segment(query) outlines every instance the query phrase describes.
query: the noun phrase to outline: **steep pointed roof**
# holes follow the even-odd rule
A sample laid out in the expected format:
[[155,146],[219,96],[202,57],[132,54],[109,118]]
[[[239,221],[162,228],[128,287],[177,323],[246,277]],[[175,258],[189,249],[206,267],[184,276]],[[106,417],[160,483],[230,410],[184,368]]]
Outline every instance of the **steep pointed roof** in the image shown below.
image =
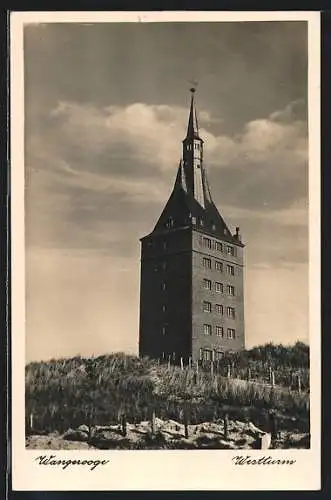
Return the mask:
[[213,202],[207,177],[207,173],[204,165],[203,154],[203,141],[199,136],[199,132],[197,116],[194,97],[195,89],[191,89],[191,101],[188,122],[187,133],[183,143],[183,156],[179,164],[174,185],[173,190],[160,217],[155,226],[153,232],[162,232],[191,226],[195,229],[240,246],[245,246],[240,242],[239,228],[236,229],[236,233],[232,234],[229,228]]
[[199,138],[199,130],[198,123],[197,114],[195,106],[195,101],[194,97],[195,93],[195,88],[190,88],[191,94],[191,100],[189,117],[186,138]]

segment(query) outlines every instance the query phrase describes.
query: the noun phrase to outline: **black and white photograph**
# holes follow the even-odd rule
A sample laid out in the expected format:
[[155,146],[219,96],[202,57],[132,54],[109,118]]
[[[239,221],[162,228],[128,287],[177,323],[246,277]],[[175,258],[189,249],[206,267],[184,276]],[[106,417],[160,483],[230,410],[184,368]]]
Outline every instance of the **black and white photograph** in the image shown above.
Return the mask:
[[130,23],[118,13],[111,22],[90,20],[24,22],[22,29],[22,64],[24,117],[22,158],[24,233],[24,328],[13,343],[24,345],[24,413],[20,432],[26,450],[47,456],[64,452],[110,455],[114,451],[142,457],[141,451],[158,451],[158,457],[183,449],[187,458],[195,451],[227,453],[242,460],[252,455],[286,463],[294,450],[311,450],[313,391],[312,364],[318,365],[319,321],[311,316],[319,301],[314,291],[314,241],[319,249],[319,216],[316,207],[319,165],[309,157],[318,147],[313,146],[311,121],[310,31],[308,18],[221,21],[185,20],[185,14],[177,20],[150,22],[139,12]]

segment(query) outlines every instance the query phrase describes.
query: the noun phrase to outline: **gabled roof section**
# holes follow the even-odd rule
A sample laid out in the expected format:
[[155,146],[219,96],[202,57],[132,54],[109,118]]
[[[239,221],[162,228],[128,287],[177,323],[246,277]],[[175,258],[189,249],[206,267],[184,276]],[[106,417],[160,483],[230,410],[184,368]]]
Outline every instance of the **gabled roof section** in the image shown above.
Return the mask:
[[191,89],[192,94],[188,121],[187,134],[183,142],[183,156],[179,163],[173,190],[160,217],[155,226],[153,232],[159,233],[187,227],[191,227],[194,229],[240,246],[244,246],[241,242],[239,232],[239,228],[236,228],[236,233],[232,234],[229,228],[220,214],[212,199],[203,158],[203,142],[199,136],[199,132],[197,116],[194,99],[195,89]]

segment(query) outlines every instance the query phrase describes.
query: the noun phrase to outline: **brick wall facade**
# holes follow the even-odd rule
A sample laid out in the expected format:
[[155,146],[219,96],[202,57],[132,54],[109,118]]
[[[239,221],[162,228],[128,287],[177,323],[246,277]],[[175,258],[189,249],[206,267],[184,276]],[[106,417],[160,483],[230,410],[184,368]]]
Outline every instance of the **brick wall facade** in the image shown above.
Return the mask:
[[[177,360],[182,356],[187,362],[189,355],[194,360],[208,355],[215,359],[227,350],[239,350],[245,347],[244,331],[243,245],[235,245],[207,235],[190,227],[158,233],[154,233],[142,239],[140,306],[140,334],[139,347],[140,355],[167,359],[173,352]],[[204,259],[210,260],[210,269],[204,266]],[[210,280],[210,289],[206,289],[204,280]],[[206,334],[204,325],[210,325],[210,333]],[[228,252],[228,247],[234,249],[234,255]],[[228,273],[233,269],[234,275]],[[230,318],[228,313],[235,314]],[[228,338],[229,334],[235,338]]]
[[[243,263],[243,248],[193,230],[192,235],[192,339],[192,359],[201,359],[201,349],[207,349],[212,351],[212,355],[216,358],[218,354],[230,350],[237,351],[245,348],[244,317]],[[203,265],[203,259],[209,259],[211,266],[210,270]],[[204,325],[210,325],[211,329],[210,334],[204,333]],[[204,311],[204,302],[211,305],[210,312]],[[234,318],[228,316],[228,307],[233,308]],[[228,338],[228,329],[234,330],[234,338]],[[228,247],[234,248],[235,256],[228,254]],[[209,280],[211,289],[205,288],[204,280]],[[235,275],[229,274],[227,266],[232,266]],[[224,329],[216,331],[217,327]],[[228,286],[234,287],[229,291]],[[206,245],[211,244],[211,249]]]
[[140,300],[140,336],[139,349],[140,355],[168,359],[174,352],[177,359],[181,357],[188,358],[191,351],[191,276],[192,272],[191,265],[191,232],[189,228],[171,231],[162,234],[152,234],[142,240],[141,277]]

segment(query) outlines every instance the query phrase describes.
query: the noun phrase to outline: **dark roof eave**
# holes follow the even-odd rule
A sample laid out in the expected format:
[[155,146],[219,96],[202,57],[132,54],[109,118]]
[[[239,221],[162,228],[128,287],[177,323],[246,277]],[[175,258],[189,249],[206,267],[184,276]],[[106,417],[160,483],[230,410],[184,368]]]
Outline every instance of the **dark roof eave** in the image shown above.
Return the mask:
[[227,242],[243,248],[245,247],[245,244],[231,236],[222,235],[205,229],[201,229],[196,227],[192,225],[187,225],[177,228],[167,229],[163,230],[153,231],[147,235],[139,239],[141,242],[146,239],[153,235],[158,236],[162,236],[167,234],[184,230],[191,229],[195,231]]
[[140,238],[139,241],[142,241],[148,238],[153,235],[160,236],[171,233],[189,229],[190,228],[191,228],[192,227],[189,225],[183,226],[176,228],[167,229],[161,230],[153,230],[152,232],[145,236]]
[[226,241],[232,244],[236,245],[240,247],[245,247],[245,244],[238,240],[234,237],[232,235],[230,236],[225,235],[212,231],[213,230],[208,231],[208,229],[204,228],[200,228],[193,226],[192,229],[199,233],[207,235],[211,237],[217,238],[221,240]]

